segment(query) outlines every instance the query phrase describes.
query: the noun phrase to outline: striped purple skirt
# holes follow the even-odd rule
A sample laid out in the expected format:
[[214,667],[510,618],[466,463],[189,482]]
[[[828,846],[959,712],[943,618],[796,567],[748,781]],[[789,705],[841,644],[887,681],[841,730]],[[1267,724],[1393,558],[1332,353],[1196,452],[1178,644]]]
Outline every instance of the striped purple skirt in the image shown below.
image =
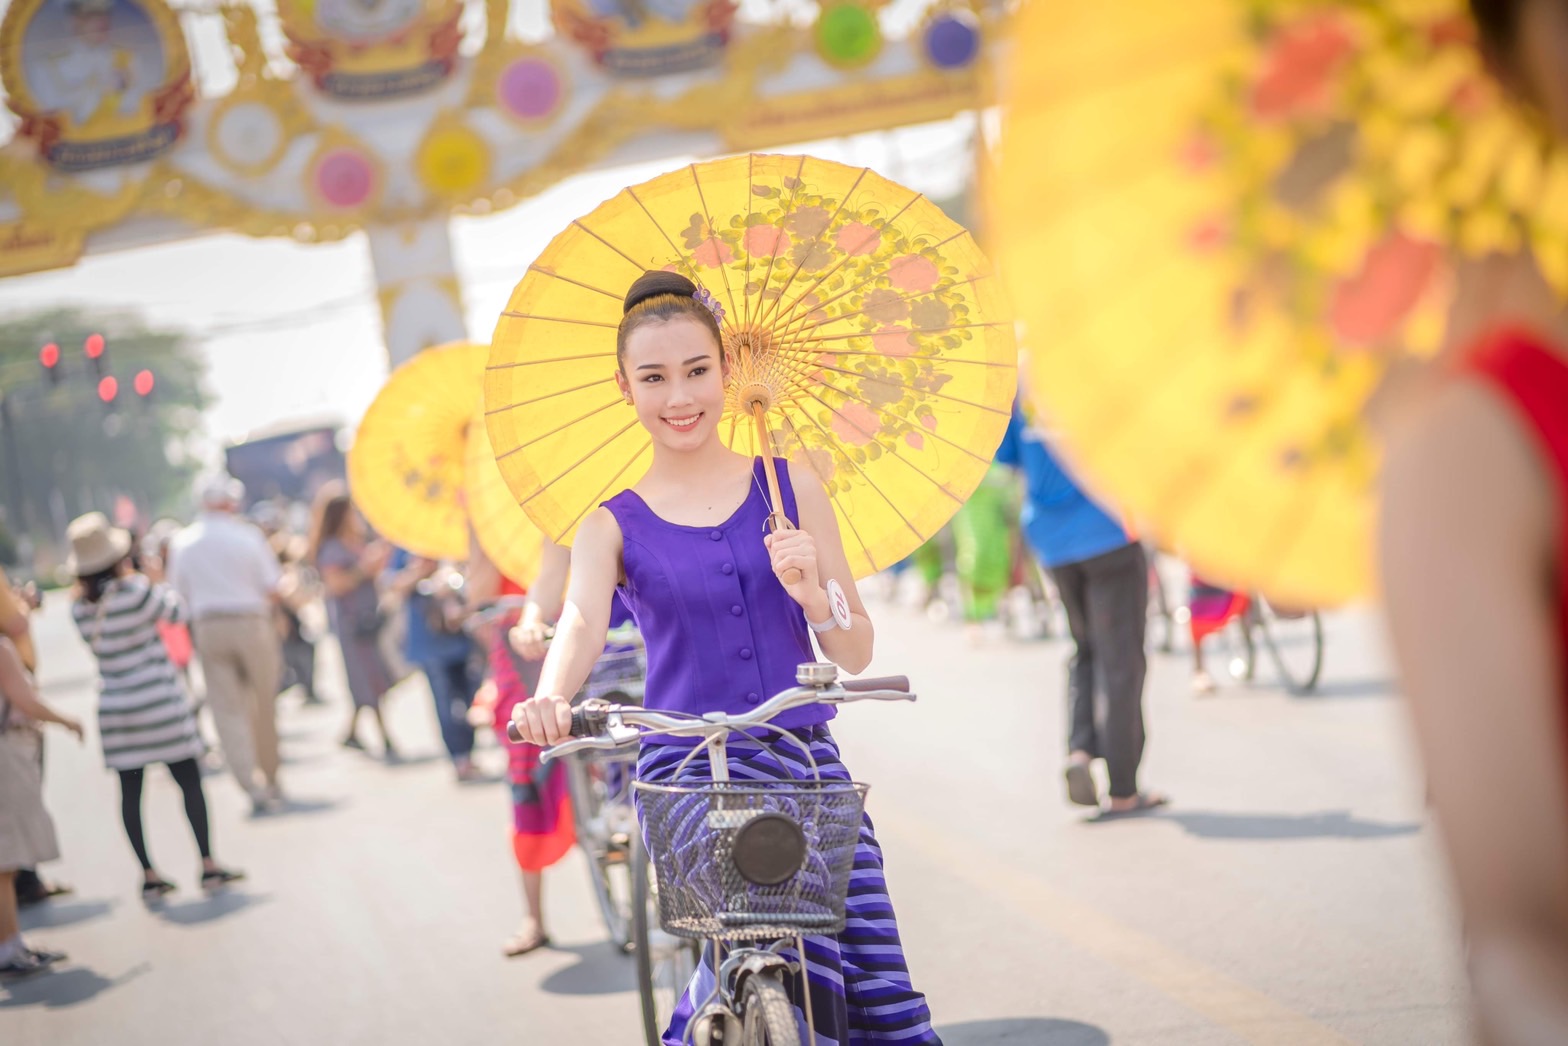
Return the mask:
[[[868,816],[862,820],[847,899],[845,928],[834,937],[813,936],[805,938],[816,1046],[878,1046],[882,1044],[940,1046],[941,1040],[932,1028],[926,998],[912,986],[884,876],[882,855]],[[735,780],[811,780],[812,771],[801,750],[788,742],[775,742],[768,750],[742,739],[729,743],[730,776]],[[681,1046],[688,1021],[716,987],[709,946],[662,1039],[666,1046]],[[681,760],[691,752],[690,745],[644,744],[638,759],[637,778],[651,782],[672,783]],[[824,780],[852,780],[825,725],[795,732],[808,744]],[[680,780],[711,780],[706,752],[681,771]],[[797,978],[789,984],[803,1043],[809,1043]],[[784,953],[793,961],[799,958],[792,949]]]

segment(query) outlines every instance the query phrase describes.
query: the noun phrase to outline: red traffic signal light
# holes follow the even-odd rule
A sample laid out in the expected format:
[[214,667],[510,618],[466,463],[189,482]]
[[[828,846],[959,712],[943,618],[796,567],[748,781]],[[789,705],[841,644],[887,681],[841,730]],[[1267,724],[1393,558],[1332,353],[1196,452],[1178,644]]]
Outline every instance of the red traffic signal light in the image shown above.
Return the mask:
[[60,349],[56,343],[51,342],[44,345],[39,352],[39,360],[43,367],[53,372],[60,361]]
[[112,404],[118,393],[118,381],[112,376],[106,376],[99,381],[97,388],[98,395],[101,401],[106,404]]
[[144,398],[150,396],[155,386],[155,379],[151,370],[144,369],[136,373],[133,380],[133,388],[137,395]]
[[94,333],[87,336],[84,342],[84,353],[89,360],[98,360],[103,354],[105,350],[105,340],[101,334]]

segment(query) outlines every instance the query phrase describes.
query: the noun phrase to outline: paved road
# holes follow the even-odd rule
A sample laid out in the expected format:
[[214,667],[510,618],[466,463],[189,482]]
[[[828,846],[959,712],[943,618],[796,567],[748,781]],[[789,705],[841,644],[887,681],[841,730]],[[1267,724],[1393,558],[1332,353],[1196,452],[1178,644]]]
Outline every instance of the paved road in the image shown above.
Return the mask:
[[[971,648],[954,629],[893,606],[878,606],[878,672],[905,671],[918,683],[920,703],[848,709],[837,728],[849,766],[874,785],[868,806],[882,836],[911,965],[949,1045],[1200,1046],[1355,1043],[1433,1046],[1464,1041],[1464,1011],[1452,919],[1375,625],[1358,612],[1333,617],[1323,695],[1292,699],[1275,690],[1231,688],[1208,700],[1187,693],[1184,657],[1155,657],[1150,678],[1147,782],[1174,795],[1169,810],[1141,820],[1092,825],[1063,800],[1060,778],[1064,646],[1051,642]],[[636,1042],[630,963],[603,943],[576,855],[547,881],[557,950],[507,962],[497,951],[521,910],[499,785],[457,786],[440,758],[427,694],[415,680],[391,697],[391,714],[412,759],[396,768],[334,746],[344,706],[301,711],[288,699],[283,717],[292,813],[253,821],[231,780],[208,778],[219,856],[250,871],[245,887],[209,901],[194,889],[196,863],[172,781],[155,773],[146,796],[153,857],[183,887],[160,912],[137,900],[135,864],[118,824],[116,790],[95,749],[51,736],[47,792],[66,857],[47,871],[77,885],[76,896],[25,915],[30,936],[72,953],[59,971],[0,990],[0,1042],[14,1046],[510,1042],[612,1044]],[[40,622],[46,697],[91,720],[91,672],[57,601]]]

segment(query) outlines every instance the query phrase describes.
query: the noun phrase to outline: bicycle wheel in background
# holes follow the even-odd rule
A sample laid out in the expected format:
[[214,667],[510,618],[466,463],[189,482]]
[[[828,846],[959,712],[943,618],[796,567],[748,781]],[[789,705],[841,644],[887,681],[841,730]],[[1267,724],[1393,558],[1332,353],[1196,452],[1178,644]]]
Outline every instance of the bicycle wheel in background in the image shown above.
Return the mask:
[[774,976],[767,973],[757,973],[747,978],[741,989],[738,1005],[742,1019],[741,1046],[800,1046],[800,1036],[793,1009],[785,989]]
[[1287,690],[1294,694],[1307,694],[1316,687],[1323,665],[1324,645],[1322,621],[1317,611],[1283,611],[1259,595],[1254,602],[1262,640]]
[[700,953],[699,943],[665,933],[659,925],[656,886],[653,868],[639,831],[634,831],[631,838],[629,867],[633,893],[631,916],[634,957],[646,1046],[660,1046],[663,1032],[668,1027],[675,1007],[695,972]]
[[[567,758],[568,780],[578,844],[587,859],[594,895],[609,937],[621,949],[630,950],[632,946],[632,910],[635,900],[628,841],[636,832],[635,814],[631,807],[629,789],[632,772],[629,764],[623,766],[579,754]],[[612,780],[617,769],[622,780],[618,783]]]
[[[1170,654],[1175,650],[1176,610],[1175,603],[1170,598],[1159,565],[1159,553],[1151,546],[1146,546],[1149,578],[1148,623],[1151,630],[1157,628],[1159,637],[1156,648],[1160,653]],[[1155,634],[1151,631],[1149,638],[1153,639]]]
[[1254,681],[1256,674],[1257,648],[1256,632],[1260,628],[1254,603],[1232,620],[1217,634],[1222,640],[1227,672],[1233,680],[1250,684]]

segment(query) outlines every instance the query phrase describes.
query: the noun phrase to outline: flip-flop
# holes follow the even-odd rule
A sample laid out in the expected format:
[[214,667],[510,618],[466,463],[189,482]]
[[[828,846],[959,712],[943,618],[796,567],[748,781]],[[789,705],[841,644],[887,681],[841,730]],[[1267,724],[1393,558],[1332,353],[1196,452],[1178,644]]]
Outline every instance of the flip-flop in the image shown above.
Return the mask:
[[144,882],[141,893],[143,900],[147,902],[159,901],[167,894],[177,889],[175,884],[161,879]]
[[1094,807],[1099,807],[1099,798],[1089,763],[1069,762],[1065,772],[1069,800],[1076,805]]
[[242,871],[220,868],[212,871],[205,872],[201,875],[200,884],[203,890],[210,892],[220,889],[231,883],[246,879],[246,874]]
[[1138,816],[1168,805],[1170,801],[1169,797],[1160,793],[1139,793],[1137,803],[1130,807],[1120,810],[1104,809],[1089,821],[1100,822]]
[[541,949],[551,947],[552,941],[548,935],[536,934],[530,938],[526,938],[521,935],[515,935],[507,940],[503,945],[503,954],[509,958],[519,957]]

